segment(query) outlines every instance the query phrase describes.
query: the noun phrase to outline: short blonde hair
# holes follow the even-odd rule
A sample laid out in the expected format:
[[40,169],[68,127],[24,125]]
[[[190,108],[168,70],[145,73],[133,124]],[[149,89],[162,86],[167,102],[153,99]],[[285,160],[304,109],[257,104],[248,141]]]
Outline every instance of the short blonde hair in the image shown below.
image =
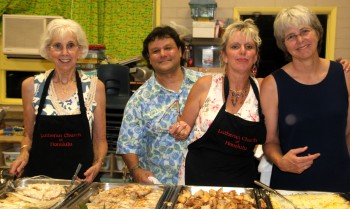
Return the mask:
[[[259,35],[259,30],[252,19],[248,18],[249,19],[236,21],[228,26],[225,30],[225,32],[222,37],[221,52],[224,53],[226,52],[226,49],[228,41],[232,35],[233,33],[238,31],[243,33],[247,38],[251,38],[254,42],[255,43],[258,57],[256,64],[257,65],[259,61],[259,47],[261,46],[262,42],[262,41]],[[221,59],[221,66],[225,65]]]
[[39,52],[42,57],[46,59],[51,60],[50,59],[47,52],[47,47],[51,44],[52,40],[53,37],[57,35],[62,37],[69,33],[75,36],[76,36],[77,41],[80,48],[81,53],[80,54],[79,59],[84,59],[87,55],[89,47],[85,32],[79,24],[73,20],[69,19],[53,19],[47,26],[47,31],[42,34],[40,43]]
[[296,5],[288,8],[282,9],[277,15],[275,19],[273,27],[274,27],[274,34],[276,41],[277,46],[284,52],[287,60],[291,60],[291,55],[287,50],[285,46],[285,32],[290,28],[294,27],[298,27],[302,25],[307,25],[314,29],[319,39],[318,44],[318,52],[320,52],[322,45],[323,32],[323,28],[316,14],[308,8],[304,6],[300,5]]

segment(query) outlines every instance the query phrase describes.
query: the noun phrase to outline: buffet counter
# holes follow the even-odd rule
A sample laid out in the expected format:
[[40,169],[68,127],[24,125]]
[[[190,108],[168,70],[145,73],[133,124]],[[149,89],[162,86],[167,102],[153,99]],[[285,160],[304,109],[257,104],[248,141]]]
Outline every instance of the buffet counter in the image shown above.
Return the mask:
[[[32,207],[39,209],[44,209],[48,208],[55,209],[79,209],[83,208],[90,209],[97,209],[110,208],[117,209],[121,208],[154,209],[180,209],[184,208],[201,209],[217,209],[224,208],[235,209],[239,208],[244,209],[283,209],[294,208],[286,204],[287,202],[277,198],[264,189],[231,187],[188,186],[153,185],[149,185],[130,183],[102,183],[98,182],[88,183],[78,182],[71,188],[69,180],[52,179],[44,176],[22,179],[18,179],[15,181],[8,180],[10,186],[0,187],[0,208],[7,208],[8,205],[16,205],[20,208],[26,209]],[[306,209],[350,209],[350,193],[308,192],[286,191],[280,191],[293,201],[299,208]]]

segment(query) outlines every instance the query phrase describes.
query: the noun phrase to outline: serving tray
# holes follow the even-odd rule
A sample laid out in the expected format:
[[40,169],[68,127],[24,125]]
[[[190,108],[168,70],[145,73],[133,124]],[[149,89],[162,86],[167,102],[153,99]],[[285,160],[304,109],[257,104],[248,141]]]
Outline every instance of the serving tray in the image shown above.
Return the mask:
[[241,194],[246,194],[250,196],[255,204],[255,208],[260,209],[262,209],[259,203],[259,199],[263,196],[261,196],[256,193],[254,188],[250,188],[232,187],[221,187],[201,186],[178,186],[178,187],[175,191],[170,201],[172,203],[171,205],[167,207],[162,206],[164,207],[161,209],[169,209],[176,208],[176,205],[178,201],[178,199],[180,195],[183,190],[187,190],[188,191],[193,195],[200,190],[207,192],[211,190],[219,191],[220,189],[225,193],[232,191],[235,191],[238,195]]
[[[57,199],[56,205],[54,202],[53,202],[49,203],[51,200],[39,200],[43,202],[47,201],[49,204],[54,204],[54,206],[50,206],[50,208],[56,208],[56,206],[60,205],[62,206],[65,201],[68,197],[71,198],[80,194],[81,190],[83,184],[77,181],[73,186],[74,187],[71,187],[71,182],[70,180],[60,179],[56,179],[50,178],[46,176],[34,176],[36,177],[26,178],[20,178],[14,181],[9,179],[6,183],[6,187],[1,191],[2,193],[0,196],[1,201],[2,200],[8,198],[7,194],[11,193],[12,195],[16,195],[18,186],[19,187],[26,187],[32,184],[45,184],[58,185],[63,186],[63,188],[67,191],[66,195],[60,195],[61,198]],[[25,201],[37,201],[36,199],[28,196],[28,200],[25,195],[21,194],[17,194],[18,195]],[[74,192],[69,193],[69,192],[71,188],[73,188]],[[4,200],[6,203],[4,204],[9,204]]]
[[[81,194],[80,195],[73,198],[68,202],[65,204],[65,208],[70,209],[80,209],[81,205],[83,205],[90,202],[90,197],[99,194],[99,192],[113,189],[119,187],[124,187],[128,185],[132,185],[134,183],[108,183],[94,182]],[[162,194],[158,201],[157,205],[154,207],[157,209],[162,208],[163,203],[167,201],[171,196],[172,190],[175,189],[171,186],[163,185],[143,185],[146,186],[153,187],[154,189],[158,189],[163,190]]]
[[[288,199],[288,195],[299,195],[304,196],[305,199],[307,199],[306,203],[298,203],[299,201],[297,200],[292,202],[301,208],[312,208],[316,209],[320,208],[324,209],[325,207],[328,208],[346,209],[350,209],[350,194],[348,193],[325,192],[315,191],[302,191],[282,190],[276,190],[279,192],[283,195],[287,196]],[[262,197],[267,204],[268,208],[269,209],[277,209],[273,207],[273,197],[272,199],[273,194],[263,189],[256,189],[257,193],[259,193],[260,197]],[[340,200],[346,204],[340,204],[333,206],[331,206],[332,202],[330,200],[330,203],[323,207],[321,201],[322,203],[322,199],[327,200],[329,201],[332,196],[335,195],[340,197],[340,198],[336,200]],[[321,202],[316,205],[320,205],[317,208],[316,206],[312,207],[305,204],[310,204],[311,202],[315,202],[319,201]],[[284,200],[279,200],[276,196],[275,200],[282,201],[280,202],[281,206],[287,202],[282,203],[283,201]],[[321,197],[318,201],[317,197],[319,194],[322,198]],[[336,204],[336,201],[332,203]],[[301,199],[299,196],[299,200]]]

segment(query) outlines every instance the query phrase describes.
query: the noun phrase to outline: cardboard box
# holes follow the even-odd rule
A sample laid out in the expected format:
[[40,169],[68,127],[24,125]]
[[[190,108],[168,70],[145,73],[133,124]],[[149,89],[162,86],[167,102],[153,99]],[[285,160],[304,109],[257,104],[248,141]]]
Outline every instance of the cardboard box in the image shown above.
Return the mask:
[[193,21],[193,25],[192,23],[193,29],[193,35],[192,33],[193,38],[214,38],[215,22],[197,21]]
[[193,38],[214,38],[214,28],[193,28]]

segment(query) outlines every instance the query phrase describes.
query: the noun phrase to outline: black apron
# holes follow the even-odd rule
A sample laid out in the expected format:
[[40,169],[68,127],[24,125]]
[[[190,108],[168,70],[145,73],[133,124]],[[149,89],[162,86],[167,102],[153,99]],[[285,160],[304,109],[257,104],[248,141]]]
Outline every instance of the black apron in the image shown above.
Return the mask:
[[[185,184],[188,185],[227,186],[246,187],[254,187],[254,181],[258,176],[257,166],[254,157],[254,149],[256,145],[264,143],[266,138],[266,128],[264,122],[264,117],[261,111],[258,89],[254,81],[250,77],[250,84],[251,84],[258,102],[258,107],[260,122],[247,121],[225,111],[226,107],[226,101],[222,106],[218,114],[211,125],[203,136],[188,146],[188,152],[185,164]],[[229,85],[227,77],[225,77],[224,86],[225,94],[225,98],[228,98],[229,89]]]
[[30,177],[39,175],[43,175],[60,179],[71,179],[79,163],[83,164],[78,175],[79,178],[86,178],[83,174],[92,164],[93,160],[93,147],[90,134],[89,123],[86,114],[86,108],[84,103],[82,87],[81,81],[78,72],[76,72],[76,80],[81,114],[75,115],[53,116],[41,115],[44,105],[50,83],[54,73],[53,70],[49,75],[45,83],[40,102],[34,128],[32,144],[28,163],[24,171],[23,176]]

